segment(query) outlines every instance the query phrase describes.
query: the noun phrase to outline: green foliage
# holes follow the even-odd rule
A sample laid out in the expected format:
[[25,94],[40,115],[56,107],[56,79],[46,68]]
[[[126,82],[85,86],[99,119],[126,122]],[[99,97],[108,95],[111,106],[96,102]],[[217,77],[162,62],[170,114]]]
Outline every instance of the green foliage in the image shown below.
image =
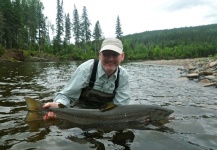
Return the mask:
[[[210,55],[215,55],[217,52],[217,24],[208,25],[193,27],[180,28],[168,30],[151,31],[125,36],[122,38],[126,41],[124,44],[125,50],[128,54],[128,59],[132,59],[136,58],[140,59],[142,54],[144,59],[182,59],[186,58],[207,57]],[[144,45],[145,47],[140,46]]]
[[[56,36],[50,42],[49,33],[50,28],[54,32],[54,25],[49,22],[43,12],[44,7],[40,0],[0,0],[0,55],[4,54],[4,49],[14,49],[27,50],[26,55],[30,57],[32,56],[43,57],[58,57],[62,60],[85,60],[91,58],[97,58],[102,41],[104,37],[99,21],[96,22],[94,28],[92,36],[93,40],[91,42],[91,32],[89,28],[91,24],[89,20],[87,10],[85,6],[83,8],[83,12],[80,19],[78,12],[74,4],[74,9],[72,17],[72,22],[71,24],[69,14],[65,15],[65,21],[63,15],[63,0],[57,0],[56,32]],[[126,59],[132,60],[159,59],[171,59],[180,58],[178,59],[201,57],[217,57],[217,24],[214,24],[202,26],[179,28],[167,30],[150,31],[129,35],[123,36],[119,15],[116,21],[116,32],[117,38],[121,38],[123,42]],[[74,37],[75,44],[70,43],[72,33]],[[61,40],[65,34],[64,41]]]
[[1,45],[0,43],[0,55],[1,57],[4,53],[5,55],[5,50],[4,49]]

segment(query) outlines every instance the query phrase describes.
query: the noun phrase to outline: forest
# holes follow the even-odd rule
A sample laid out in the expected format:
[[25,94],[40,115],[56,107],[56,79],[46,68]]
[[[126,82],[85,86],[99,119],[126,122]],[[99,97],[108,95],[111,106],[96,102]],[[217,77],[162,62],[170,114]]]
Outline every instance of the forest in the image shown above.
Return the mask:
[[[72,14],[64,13],[63,4],[63,0],[56,0],[57,5],[56,20],[55,24],[52,24],[43,12],[44,8],[43,3],[39,0],[0,0],[0,56],[7,52],[9,50],[22,50],[26,56],[30,55],[41,56],[42,54],[56,57],[63,60],[85,60],[91,58],[97,58],[101,43],[104,38],[103,32],[99,20],[94,24],[94,31],[89,30],[92,23],[88,17],[88,11],[84,5],[83,7],[81,16],[78,12],[75,4],[72,10]],[[213,56],[217,54],[217,24],[204,25],[193,27],[186,27],[152,31],[146,31],[129,35],[124,35],[122,29],[121,18],[117,15],[115,33],[116,37],[122,40],[127,60],[137,60],[172,59],[179,59],[203,57]],[[51,38],[51,32],[56,34]]]

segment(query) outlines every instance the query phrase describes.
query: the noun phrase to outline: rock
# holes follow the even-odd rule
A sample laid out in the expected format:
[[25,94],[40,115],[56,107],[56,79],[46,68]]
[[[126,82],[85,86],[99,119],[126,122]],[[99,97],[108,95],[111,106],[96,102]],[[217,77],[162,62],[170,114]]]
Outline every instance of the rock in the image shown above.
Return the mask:
[[199,62],[194,62],[188,65],[188,69],[189,69],[188,73],[186,77],[190,80],[194,79],[195,82],[199,82],[200,83],[205,87],[213,86],[217,86],[217,60],[215,60],[211,58],[207,58],[203,59],[197,61]]
[[187,78],[198,78],[199,76],[199,74],[197,73],[190,73],[192,74],[187,74]]
[[217,61],[216,61],[209,63],[209,65],[207,66],[212,67],[217,66]]
[[189,64],[188,69],[189,70],[195,70],[196,68],[193,64]]
[[203,77],[206,79],[213,80],[215,79],[215,76],[211,75]]
[[217,87],[217,61],[216,59],[208,58],[204,58],[200,60],[197,61],[199,62],[194,62],[188,65],[188,70],[189,68],[188,74],[185,76],[190,80],[194,79],[195,82],[197,82],[201,83],[204,87],[215,86]]
[[215,83],[207,83],[209,84],[205,84],[204,87],[216,86],[217,84]]
[[211,83],[210,82],[210,80],[206,79],[201,79],[203,80],[198,81],[203,84],[203,85]]
[[198,75],[206,75],[204,76],[209,75],[213,75],[213,72],[211,71],[202,71],[198,73],[200,74]]

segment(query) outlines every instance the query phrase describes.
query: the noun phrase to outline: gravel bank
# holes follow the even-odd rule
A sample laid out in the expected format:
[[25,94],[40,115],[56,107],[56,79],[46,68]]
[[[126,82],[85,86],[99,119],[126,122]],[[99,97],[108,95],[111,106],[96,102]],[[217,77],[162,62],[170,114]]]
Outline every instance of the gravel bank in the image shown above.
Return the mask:
[[182,66],[186,68],[190,65],[188,64],[191,64],[200,60],[201,59],[203,58],[195,58],[193,59],[182,59],[166,60],[158,60],[144,61],[144,64],[149,64],[164,65],[173,65]]

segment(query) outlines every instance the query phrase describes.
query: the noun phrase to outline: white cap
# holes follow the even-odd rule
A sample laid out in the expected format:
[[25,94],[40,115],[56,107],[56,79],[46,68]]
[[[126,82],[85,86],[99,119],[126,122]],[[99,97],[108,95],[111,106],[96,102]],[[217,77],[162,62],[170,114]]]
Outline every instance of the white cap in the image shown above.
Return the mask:
[[111,50],[116,52],[120,54],[124,53],[123,52],[123,47],[122,43],[119,39],[115,38],[108,38],[104,40],[101,46],[101,50],[99,51],[101,52],[105,50]]

